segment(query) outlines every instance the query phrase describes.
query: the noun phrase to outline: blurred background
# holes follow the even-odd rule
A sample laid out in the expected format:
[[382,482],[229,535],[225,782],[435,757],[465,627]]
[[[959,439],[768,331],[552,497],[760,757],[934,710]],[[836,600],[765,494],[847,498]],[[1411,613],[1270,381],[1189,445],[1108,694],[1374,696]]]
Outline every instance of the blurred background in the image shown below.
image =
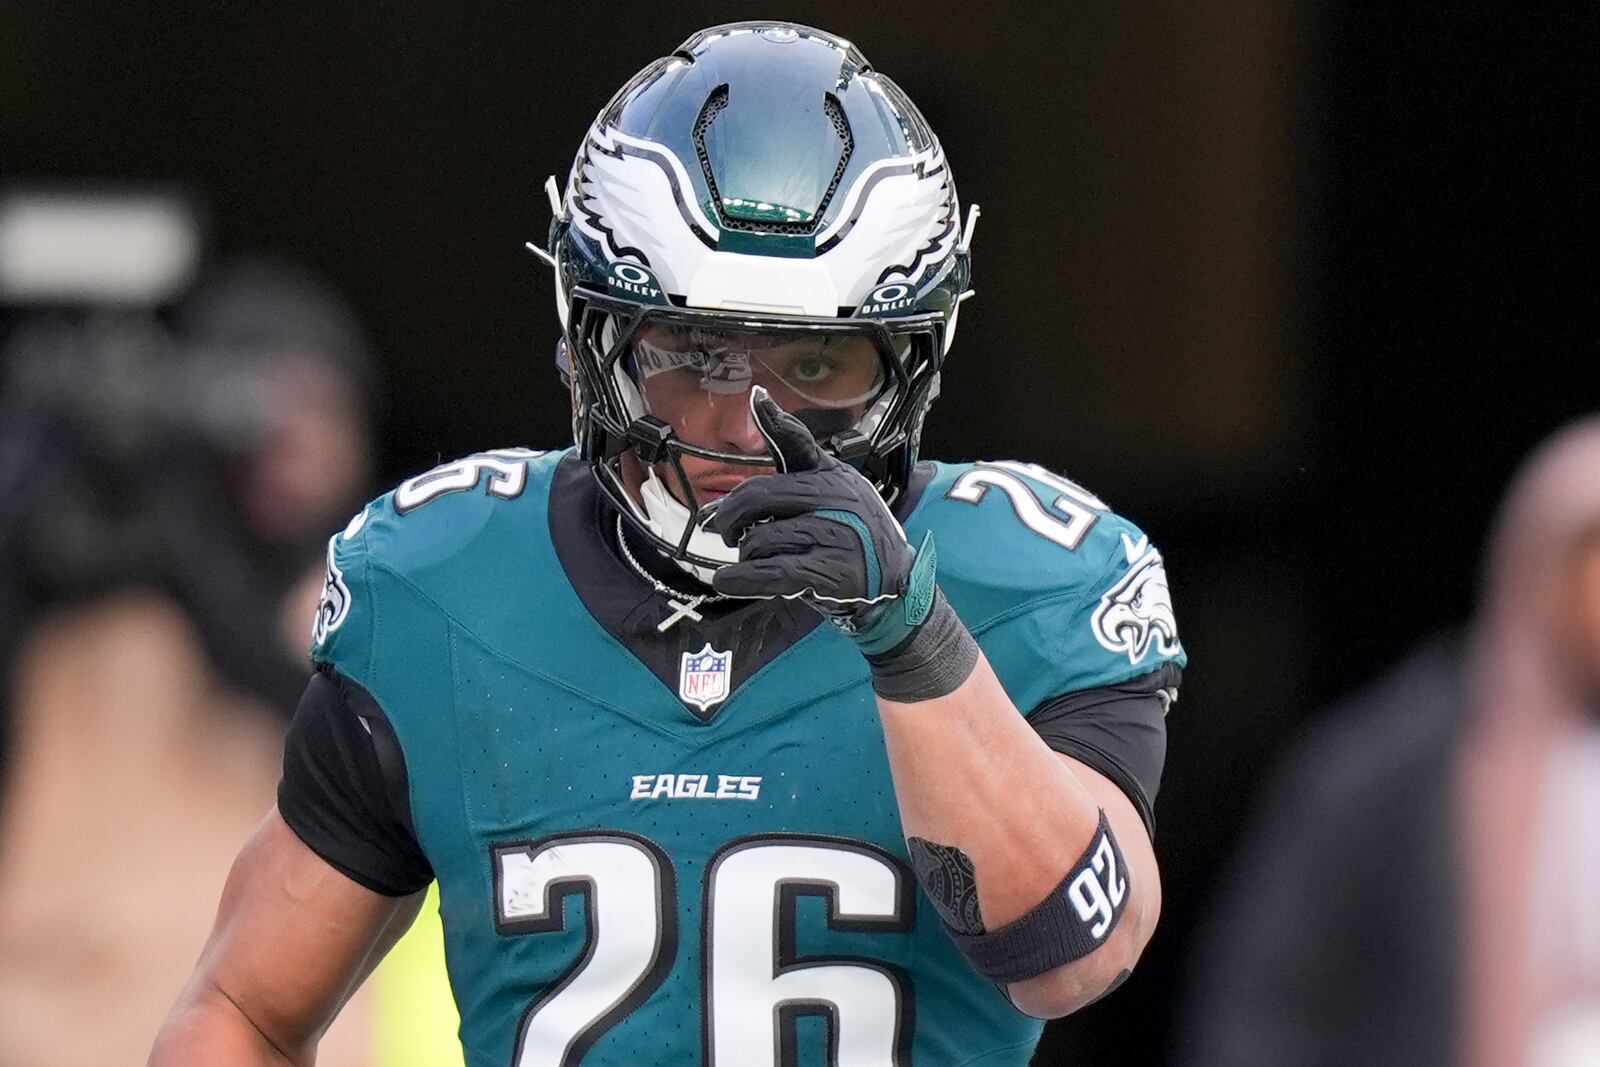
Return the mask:
[[[100,855],[81,900],[139,925],[183,898],[204,914],[158,939],[191,962],[232,848],[271,799],[275,738],[299,688],[298,645],[321,543],[367,495],[449,457],[499,445],[558,446],[570,438],[567,407],[551,359],[557,332],[550,278],[521,244],[546,234],[545,175],[565,176],[587,123],[623,79],[702,25],[757,16],[788,17],[848,36],[915,98],[942,139],[965,201],[981,203],[974,287],[924,447],[940,459],[1023,457],[1067,472],[1151,532],[1166,554],[1192,664],[1170,722],[1170,756],[1157,811],[1166,900],[1162,927],[1137,973],[1117,995],[1048,1031],[1039,1063],[1273,1062],[1215,1050],[1204,1025],[1224,875],[1282,752],[1335,701],[1473,613],[1488,526],[1518,464],[1562,423],[1600,410],[1600,195],[1596,195],[1600,17],[1588,5],[1284,4],[1237,0],[1190,6],[793,2],[776,9],[708,2],[617,8],[559,4],[42,4],[0,6],[0,194],[46,218],[63,193],[131,202],[135,268],[72,284],[13,267],[0,208],[0,546],[0,799],[0,959],[37,958],[71,900],[58,873],[86,848],[191,853],[125,823],[128,809],[210,811],[216,853],[198,890],[119,880]],[[206,741],[158,744],[116,704],[130,692],[116,657],[148,676],[145,703],[175,738],[206,722]],[[127,771],[100,810],[52,807],[80,773],[104,787]],[[75,759],[37,788],[26,777],[87,743],[61,721],[109,746],[101,764]],[[44,1012],[31,993],[84,972],[55,961],[3,1002]]]

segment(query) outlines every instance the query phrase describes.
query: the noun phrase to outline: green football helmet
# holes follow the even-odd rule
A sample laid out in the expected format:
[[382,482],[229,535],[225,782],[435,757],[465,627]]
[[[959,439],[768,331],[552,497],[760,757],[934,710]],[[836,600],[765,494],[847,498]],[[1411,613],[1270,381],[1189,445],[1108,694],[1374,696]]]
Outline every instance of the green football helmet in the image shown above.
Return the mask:
[[[707,526],[718,496],[685,467],[753,473],[771,469],[772,457],[708,426],[721,405],[743,403],[752,384],[761,384],[842,459],[859,469],[891,501],[905,488],[970,276],[968,249],[976,208],[963,228],[953,180],[937,139],[911,100],[844,39],[800,25],[760,20],[705,29],[635,75],[600,112],[581,145],[563,195],[551,189],[556,214],[549,237],[577,445],[620,514],[702,579],[737,556]],[[635,456],[638,498],[628,491],[623,464]]]

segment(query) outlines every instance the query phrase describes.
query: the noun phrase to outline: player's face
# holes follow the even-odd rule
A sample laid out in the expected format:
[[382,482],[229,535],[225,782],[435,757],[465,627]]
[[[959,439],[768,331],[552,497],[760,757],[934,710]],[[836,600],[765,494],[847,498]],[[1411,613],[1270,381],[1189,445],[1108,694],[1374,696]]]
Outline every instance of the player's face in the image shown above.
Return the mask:
[[[642,328],[632,341],[631,370],[648,412],[672,426],[681,442],[704,449],[750,456],[767,456],[767,446],[750,413],[750,389],[762,385],[777,403],[824,437],[854,425],[882,390],[886,377],[883,359],[871,338],[849,334],[803,333],[788,334],[744,333],[694,326],[655,323]],[[768,471],[762,466],[731,464],[685,454],[681,461],[698,498],[700,506],[725,494],[747,477]],[[675,496],[682,496],[675,475],[663,463],[656,473]]]

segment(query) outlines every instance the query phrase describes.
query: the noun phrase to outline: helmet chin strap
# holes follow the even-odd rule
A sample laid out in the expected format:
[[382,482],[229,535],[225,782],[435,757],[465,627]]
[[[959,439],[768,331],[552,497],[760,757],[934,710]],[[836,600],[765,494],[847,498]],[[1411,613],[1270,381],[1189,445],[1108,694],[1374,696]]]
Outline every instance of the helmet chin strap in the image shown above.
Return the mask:
[[[694,516],[685,505],[674,497],[652,469],[647,467],[639,492],[643,502],[643,520],[652,533],[666,542],[676,545],[680,542],[685,528],[693,524]],[[720,536],[695,523],[687,543],[688,553],[723,563],[738,562],[738,549],[725,544]],[[715,568],[697,565],[673,556],[674,562],[704,584],[710,585]]]

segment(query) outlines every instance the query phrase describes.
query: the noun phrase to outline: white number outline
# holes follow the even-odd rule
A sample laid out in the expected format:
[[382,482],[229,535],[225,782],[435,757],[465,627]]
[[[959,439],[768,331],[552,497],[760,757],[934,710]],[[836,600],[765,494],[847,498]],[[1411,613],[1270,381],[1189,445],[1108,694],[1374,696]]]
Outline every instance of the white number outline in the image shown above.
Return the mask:
[[[879,914],[840,914],[838,883],[818,879],[778,878],[770,912],[775,978],[790,971],[819,966],[857,966],[886,976],[895,995],[895,1021],[891,1065],[909,1067],[914,1027],[913,982],[906,970],[884,961],[852,956],[804,956],[799,953],[795,926],[800,896],[817,896],[826,900],[828,929],[841,932],[906,933],[914,927],[917,887],[909,868],[892,853],[871,844],[838,837],[776,833],[752,835],[732,840],[712,855],[704,877],[701,940],[702,1050],[707,1067],[714,1063],[714,977],[712,959],[717,873],[727,857],[747,850],[772,846],[845,851],[880,862],[893,880],[893,904]],[[538,1013],[579,980],[597,953],[596,894],[602,892],[592,875],[571,864],[543,884],[543,906],[537,915],[507,916],[503,858],[524,856],[531,863],[557,846],[596,843],[625,844],[648,855],[656,872],[656,942],[649,964],[603,1014],[578,1023],[562,1054],[561,1067],[574,1067],[596,1042],[654,992],[673,967],[679,944],[676,877],[669,855],[653,841],[633,833],[578,831],[490,846],[496,933],[510,937],[564,930],[565,898],[580,893],[585,899],[585,944],[575,961],[522,1013],[512,1056],[513,1067],[525,1063],[524,1043]],[[805,1015],[825,1015],[829,1020],[830,1064],[837,1064],[840,1040],[837,1002],[824,998],[780,1004],[773,1017],[775,1063],[788,1067],[798,1060],[796,1020]]]
[[[1067,479],[1035,464],[1026,464],[1013,461],[996,461],[979,464],[961,475],[945,494],[947,498],[975,505],[980,504],[990,488],[1000,489],[1007,497],[1018,519],[1033,532],[1071,551],[1075,551],[1108,507],[1091,493]],[[1045,485],[1058,494],[1048,507],[1066,516],[1066,522],[1048,511],[1034,491],[1028,487],[1023,477]]]
[[511,500],[522,494],[527,484],[527,462],[546,454],[541,451],[519,448],[487,451],[441,465],[404,481],[395,490],[393,499],[396,512],[402,515],[419,508],[444,495],[472,490],[488,474],[486,493]]
[[654,885],[649,893],[655,905],[654,944],[649,962],[605,1011],[577,1025],[561,1052],[560,1067],[575,1067],[602,1036],[645,1001],[666,978],[676,957],[678,941],[676,874],[668,856],[660,846],[639,835],[618,831],[602,833],[568,832],[491,847],[496,932],[506,937],[565,930],[565,897],[577,893],[584,897],[584,948],[567,970],[525,1009],[520,1019],[512,1059],[513,1067],[521,1067],[529,1061],[528,1034],[541,1010],[584,980],[582,976],[597,954],[600,935],[596,898],[600,890],[593,875],[582,873],[579,866],[549,877],[544,884],[541,913],[527,916],[508,917],[506,904],[505,861],[511,857],[526,857],[531,865],[557,847],[591,844],[621,844],[641,851],[655,869]]
[[[874,915],[840,915],[838,884],[827,881],[787,878],[775,882],[776,899],[772,905],[774,978],[800,969],[834,965],[857,966],[886,976],[895,993],[895,1019],[891,1065],[909,1067],[915,1019],[912,976],[906,970],[884,961],[852,956],[804,956],[799,953],[795,926],[800,896],[818,896],[826,901],[828,929],[839,932],[908,933],[914,926],[918,884],[903,862],[891,853],[865,842],[824,835],[765,833],[735,839],[716,851],[706,867],[702,929],[703,1063],[715,1067],[715,977],[711,942],[715,925],[716,878],[725,860],[736,853],[766,847],[794,847],[846,851],[874,859],[890,870],[895,888],[891,913]],[[830,1067],[839,1064],[840,1022],[835,1002],[821,998],[780,1003],[774,1015],[775,1064],[785,1067],[798,1063],[797,1019],[817,1014],[828,1019]]]

